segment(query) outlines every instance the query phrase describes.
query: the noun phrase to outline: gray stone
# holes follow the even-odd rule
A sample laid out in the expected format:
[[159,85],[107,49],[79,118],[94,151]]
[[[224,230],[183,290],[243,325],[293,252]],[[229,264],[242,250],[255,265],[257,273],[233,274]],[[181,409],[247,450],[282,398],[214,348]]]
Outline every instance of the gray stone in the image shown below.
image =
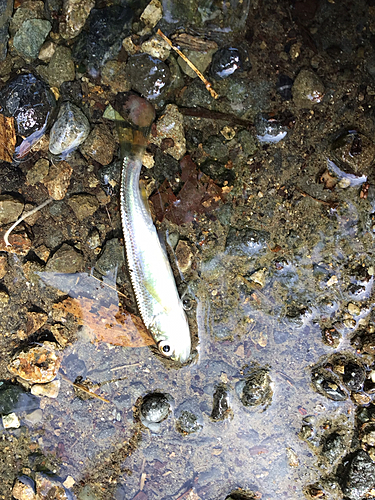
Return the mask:
[[57,119],[50,132],[49,151],[53,154],[57,155],[61,154],[66,155],[75,149],[86,140],[90,131],[90,125],[88,120],[81,110],[76,106],[68,102],[64,102],[61,106]]
[[300,71],[295,80],[292,88],[293,100],[295,104],[298,108],[311,108],[322,101],[325,91],[324,86],[318,76],[311,70],[304,69]]
[[375,485],[375,464],[364,450],[358,450],[351,458],[348,462],[346,469],[343,473],[340,481],[344,495],[348,497],[352,500],[360,500],[366,496]]
[[59,32],[64,39],[71,39],[77,36],[82,30],[87,18],[95,4],[95,0],[64,0],[63,5],[62,19],[60,23],[60,27]]
[[8,31],[9,21],[11,17],[13,10],[13,0],[1,0],[0,3],[0,61],[4,61],[6,57],[7,53]]
[[38,57],[39,51],[50,31],[52,27],[50,22],[46,20],[36,19],[31,19],[24,22],[14,37],[13,43],[15,48],[19,53],[20,55],[30,59],[35,59]]
[[0,414],[18,413],[24,411],[32,411],[39,408],[39,399],[23,389],[21,386],[7,383],[1,382],[0,389]]
[[43,66],[38,66],[38,71],[48,82],[53,87],[60,87],[61,84],[66,81],[73,81],[75,78],[75,67],[71,55],[71,51],[69,48],[62,46],[57,46],[47,67]]

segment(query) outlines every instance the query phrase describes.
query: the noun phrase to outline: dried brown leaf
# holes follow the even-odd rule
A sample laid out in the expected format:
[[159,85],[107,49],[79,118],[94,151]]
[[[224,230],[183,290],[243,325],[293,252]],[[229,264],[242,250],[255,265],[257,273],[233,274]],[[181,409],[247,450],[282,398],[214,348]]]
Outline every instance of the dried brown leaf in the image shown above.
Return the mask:
[[73,315],[79,320],[80,324],[84,324],[89,327],[92,332],[92,342],[103,342],[126,347],[140,347],[154,344],[154,341],[148,332],[140,318],[126,311],[120,310],[118,306],[113,303],[106,307],[98,307],[97,301],[91,298],[81,297],[76,298],[68,298],[61,302],[54,304],[53,308],[62,310]]

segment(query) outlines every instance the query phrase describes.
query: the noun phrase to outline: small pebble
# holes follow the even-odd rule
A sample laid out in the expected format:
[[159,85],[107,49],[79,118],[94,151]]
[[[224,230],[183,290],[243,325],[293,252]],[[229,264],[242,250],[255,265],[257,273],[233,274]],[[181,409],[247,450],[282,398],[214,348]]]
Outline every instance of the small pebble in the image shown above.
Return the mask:
[[158,59],[147,54],[136,54],[128,58],[127,69],[128,75],[131,82],[131,88],[141,94],[146,98],[152,100],[161,98],[168,88],[171,80],[170,71],[166,63]]
[[236,72],[243,69],[243,65],[242,56],[239,50],[235,48],[230,47],[228,48],[221,48],[214,54],[212,58],[212,62],[210,72],[213,77],[217,79],[224,79],[230,76]]
[[155,35],[141,44],[141,51],[161,60],[164,61],[169,57],[171,50],[170,45],[163,39],[159,35]]
[[7,194],[2,194],[4,195],[0,195],[0,225],[9,224],[7,223],[13,222],[17,220],[21,214],[24,208],[24,203],[19,200],[19,199]]
[[163,13],[162,5],[159,0],[152,0],[147,6],[142,13],[140,17],[141,21],[143,21],[148,28],[154,28],[159,21],[162,17]]
[[36,487],[38,495],[38,499],[43,500],[47,500],[51,499],[58,500],[70,500],[71,498],[70,493],[69,495],[60,481],[40,472],[35,472],[35,479]]
[[20,55],[28,59],[34,60],[38,57],[39,51],[50,31],[52,27],[50,21],[39,19],[30,19],[25,21],[15,35],[13,41],[14,48],[17,50]]
[[15,413],[10,413],[12,414],[4,415],[2,417],[2,422],[4,429],[14,428],[18,428],[20,427],[20,423],[19,419]]
[[72,61],[71,50],[67,47],[61,46],[57,46],[52,55],[48,66],[38,66],[37,70],[45,80],[47,80],[51,87],[55,87],[59,88],[65,81],[73,81],[75,78],[75,68],[73,60]]
[[318,76],[313,71],[305,69],[302,69],[297,76],[292,87],[293,100],[297,108],[311,108],[322,101],[325,91],[324,86]]
[[291,100],[292,98],[292,93],[293,81],[289,76],[282,74],[280,74],[276,85],[276,89],[277,91],[284,100]]
[[4,290],[0,290],[0,308],[7,305],[9,302],[10,298],[8,292]]
[[25,420],[28,424],[33,425],[34,425],[42,421],[43,417],[43,411],[40,409],[38,409],[30,413],[25,416]]
[[353,316],[358,316],[360,313],[360,309],[357,305],[353,303],[349,303],[348,306],[348,312]]
[[26,476],[20,476],[16,481],[13,487],[12,492],[12,496],[17,500],[36,500],[35,485],[34,481],[30,478]]
[[6,274],[8,269],[7,256],[6,254],[0,254],[0,279],[2,279]]
[[186,241],[180,240],[177,245],[175,252],[178,266],[180,271],[183,273],[187,272],[190,268],[192,263],[193,255],[190,247]]
[[64,39],[68,40],[77,36],[82,30],[88,16],[95,5],[95,0],[64,0],[63,5],[63,9],[59,28],[59,32]]
[[156,123],[156,136],[151,136],[150,142],[160,147],[165,139],[172,139],[171,146],[163,150],[177,160],[181,159],[186,154],[186,142],[183,125],[183,116],[179,111],[177,106],[173,104],[168,104],[165,109],[164,113]]
[[72,209],[76,217],[81,221],[90,216],[94,214],[99,207],[99,203],[96,197],[90,194],[78,194],[70,197],[67,203]]
[[47,272],[68,273],[75,273],[81,271],[84,263],[84,259],[81,253],[80,253],[71,246],[65,243],[53,254],[53,255],[48,261],[45,268]]
[[93,159],[102,165],[109,165],[112,161],[116,146],[116,143],[108,127],[104,124],[100,124],[93,129],[84,143],[80,148],[81,152],[86,158],[89,157]]
[[34,384],[31,388],[31,394],[32,394],[36,396],[46,397],[54,399],[57,398],[58,394],[59,394],[60,386],[61,385],[60,380],[52,380],[54,381],[44,384]]
[[61,106],[57,119],[52,128],[50,134],[49,150],[52,154],[65,156],[75,149],[86,140],[90,132],[90,125],[87,118],[79,108],[69,102],[64,102]]
[[116,61],[111,60],[106,63],[103,68],[101,74],[103,83],[109,86],[113,93],[122,92],[126,92],[131,89],[131,85],[130,81],[127,77],[126,68],[126,63],[122,62]]
[[167,396],[161,393],[153,393],[144,397],[143,400],[140,411],[144,421],[152,423],[159,423],[166,419],[170,412],[170,404]]
[[49,162],[46,158],[41,158],[33,165],[26,175],[26,181],[27,185],[33,186],[40,182],[42,182],[44,178],[48,175],[49,167]]

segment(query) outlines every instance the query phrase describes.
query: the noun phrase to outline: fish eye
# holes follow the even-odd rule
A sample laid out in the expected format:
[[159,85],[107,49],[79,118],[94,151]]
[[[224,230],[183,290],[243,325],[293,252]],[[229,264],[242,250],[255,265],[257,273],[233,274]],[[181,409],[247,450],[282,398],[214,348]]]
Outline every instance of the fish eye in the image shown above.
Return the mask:
[[170,345],[167,341],[160,341],[158,344],[158,348],[161,353],[165,356],[170,357],[172,356],[173,352]]

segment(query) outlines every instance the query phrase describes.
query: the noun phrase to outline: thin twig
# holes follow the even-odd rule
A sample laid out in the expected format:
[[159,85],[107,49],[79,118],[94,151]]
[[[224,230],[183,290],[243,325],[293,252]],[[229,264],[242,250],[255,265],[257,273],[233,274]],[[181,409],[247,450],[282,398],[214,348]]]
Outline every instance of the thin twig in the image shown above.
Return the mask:
[[86,388],[81,384],[73,382],[60,371],[60,374],[63,379],[71,385],[95,398],[107,403],[110,403],[110,401]]
[[296,189],[300,192],[302,196],[311,198],[312,199],[315,201],[327,206],[328,206],[333,209],[337,208],[337,207],[339,204],[339,202],[333,201],[327,201],[316,198],[300,189],[301,188],[296,187]]
[[174,46],[171,40],[159,29],[158,28],[157,34],[163,38],[171,47],[171,48],[177,52],[177,53],[188,65],[197,75],[205,85],[205,86],[210,93],[213,98],[217,99],[219,96],[215,90],[213,89],[211,84],[198,69],[178,48]]
[[31,216],[43,208],[48,204],[52,202],[53,200],[51,197],[44,202],[40,205],[22,215],[5,233],[3,238],[6,246],[12,246],[8,239],[11,233],[17,225],[18,225],[24,220],[28,217]]

